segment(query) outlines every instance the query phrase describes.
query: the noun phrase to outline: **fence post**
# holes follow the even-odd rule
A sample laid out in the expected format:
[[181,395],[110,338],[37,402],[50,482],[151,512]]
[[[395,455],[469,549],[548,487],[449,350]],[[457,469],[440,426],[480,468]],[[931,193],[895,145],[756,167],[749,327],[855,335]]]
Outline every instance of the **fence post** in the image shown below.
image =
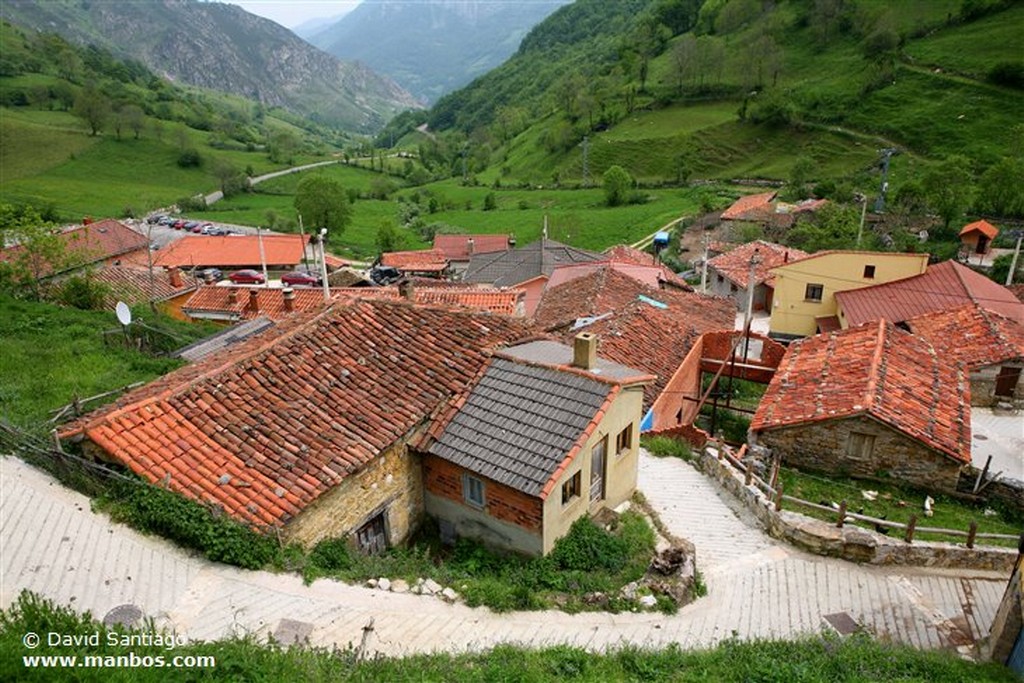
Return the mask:
[[840,506],[838,510],[838,516],[837,527],[842,529],[844,525],[847,507],[847,501],[843,499],[840,503]]
[[777,512],[781,511],[782,507],[783,498],[784,486],[781,481],[777,484],[775,506],[775,511]]
[[967,540],[966,544],[968,549],[973,549],[975,542],[978,526],[977,522],[972,520],[969,526]]
[[908,543],[912,543],[915,530],[918,518],[917,515],[912,515],[907,523],[907,527],[905,535],[905,541]]

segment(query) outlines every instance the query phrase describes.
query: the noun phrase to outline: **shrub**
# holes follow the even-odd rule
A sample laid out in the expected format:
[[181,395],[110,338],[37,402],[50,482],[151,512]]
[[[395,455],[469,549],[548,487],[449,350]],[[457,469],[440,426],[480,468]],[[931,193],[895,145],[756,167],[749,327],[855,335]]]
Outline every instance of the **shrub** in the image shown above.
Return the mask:
[[629,550],[626,542],[620,537],[615,536],[598,526],[590,517],[582,517],[574,522],[568,534],[556,542],[551,558],[562,569],[589,572],[600,570],[619,571],[628,560]]
[[315,569],[331,572],[351,568],[352,562],[348,540],[340,538],[324,539],[315,545],[309,556],[309,564]]
[[621,205],[627,203],[634,185],[634,181],[631,175],[624,169],[621,166],[613,165],[605,171],[602,178],[606,201],[607,205],[612,207]]
[[103,306],[105,297],[110,291],[110,287],[93,279],[90,274],[72,276],[63,281],[56,292],[56,299],[60,304],[84,310],[100,310]]
[[1020,89],[1024,89],[1024,62],[1000,62],[993,66],[989,71],[986,78],[992,83],[999,85]]
[[202,159],[199,151],[193,148],[182,150],[179,155],[176,162],[179,167],[188,168],[198,167],[202,164]]
[[654,437],[643,437],[641,441],[643,446],[652,454],[659,457],[677,457],[687,461],[693,460],[693,453],[690,444],[680,439],[662,436]]

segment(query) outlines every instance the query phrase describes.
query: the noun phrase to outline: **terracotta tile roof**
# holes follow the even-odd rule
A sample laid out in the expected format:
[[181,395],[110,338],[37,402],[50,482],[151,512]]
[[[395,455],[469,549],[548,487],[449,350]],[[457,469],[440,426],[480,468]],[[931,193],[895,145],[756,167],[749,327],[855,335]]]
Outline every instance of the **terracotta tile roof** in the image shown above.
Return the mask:
[[329,269],[337,269],[348,266],[352,263],[349,261],[329,253],[324,253],[324,260]]
[[603,268],[554,288],[546,288],[535,317],[540,326],[555,333],[569,344],[578,331],[594,332],[599,338],[599,356],[656,375],[657,380],[645,388],[645,406],[650,406],[675,372],[701,333],[733,329],[735,321],[735,303],[730,299],[668,289],[651,288],[612,268]]
[[[145,251],[148,247],[148,241],[146,236],[113,219],[107,219],[66,230],[58,234],[69,257],[73,260],[75,267],[112,258],[141,250]],[[22,247],[16,245],[5,249],[0,249],[0,263],[16,260],[23,251]],[[52,267],[42,269],[42,277],[53,274]]]
[[663,264],[657,261],[653,254],[625,245],[617,245],[606,249],[603,253],[607,260],[619,263],[628,263],[643,266],[654,266],[661,270],[663,280],[670,285],[689,291],[693,291],[684,279]]
[[852,327],[881,318],[896,323],[933,311],[957,308],[968,303],[975,303],[1024,324],[1024,304],[1007,289],[967,267],[953,260],[929,266],[923,274],[887,283],[835,293],[836,299],[846,319],[847,325]]
[[[471,287],[427,287],[415,285],[413,289],[414,302],[423,305],[435,305],[475,309],[501,315],[523,315],[525,292],[520,289],[514,289]],[[356,298],[398,300],[403,298],[397,285],[386,287],[370,287],[336,288],[331,290],[333,295],[351,299]]]
[[994,239],[999,234],[999,228],[984,220],[979,220],[966,225],[962,229],[958,235],[962,237],[972,232],[976,231],[981,233],[990,239]]
[[448,268],[448,261],[443,251],[439,249],[432,249],[428,250],[402,251],[384,253],[380,258],[381,265],[394,267],[401,271],[414,272],[439,272]]
[[955,309],[938,311],[910,319],[906,322],[912,333],[925,339],[938,351],[940,356],[950,361],[963,363],[967,367],[973,369],[1012,360],[1024,359],[1024,326],[999,314],[974,304],[970,304]]
[[112,309],[119,300],[131,306],[152,300],[159,302],[184,294],[196,288],[196,279],[185,272],[179,272],[181,279],[181,287],[172,286],[167,270],[155,267],[152,279],[147,268],[123,265],[121,266],[107,266],[93,273],[94,280],[110,287],[110,292],[104,298],[104,307]]
[[970,389],[963,366],[946,360],[927,342],[884,321],[809,338],[792,343],[763,397],[751,424],[751,430],[761,431],[859,415],[868,415],[932,449],[961,462],[970,462]]
[[761,261],[755,268],[755,284],[771,284],[775,278],[770,274],[771,269],[808,256],[804,251],[761,240],[757,240],[734,248],[709,260],[708,265],[709,269],[721,274],[740,289],[746,289],[750,270],[749,261],[756,250]]
[[363,301],[335,306],[318,314],[302,313],[219,354],[171,373],[64,427],[63,438],[83,434],[136,473],[193,499],[221,505],[232,517],[257,526],[277,526],[286,522],[328,490],[403,439],[453,396],[465,389],[487,361],[487,350],[530,333],[527,325],[515,318],[410,306],[399,302]]
[[[442,251],[447,259],[455,261],[468,261],[473,254],[480,254],[507,251],[510,247],[508,235],[500,234],[436,234],[433,243],[433,249]],[[469,247],[472,240],[472,253]]]
[[[217,267],[235,269],[261,266],[260,237],[253,235],[229,235],[225,236],[189,235],[173,242],[159,252],[155,261],[156,265],[186,267]],[[309,241],[309,236],[296,235],[264,234],[262,240],[265,261],[269,267],[280,266],[291,267],[303,262],[303,246]]]
[[586,263],[566,265],[555,268],[547,282],[546,287],[553,288],[599,270],[608,269],[614,270],[635,280],[653,289],[660,289],[663,279],[662,269],[652,265],[639,265],[632,263],[628,263],[608,261],[595,261]]
[[[325,304],[322,289],[299,287],[293,289],[294,297],[293,301],[294,311],[286,311],[283,288],[205,285],[199,288],[181,308],[186,315],[197,318],[217,316],[232,320],[248,320],[264,316],[276,322],[291,316],[297,311],[321,309]],[[253,305],[252,292],[257,292],[256,306]],[[235,300],[231,300],[233,293]]]
[[776,191],[743,196],[737,200],[721,214],[721,220],[760,220],[774,213],[771,203],[777,196]]
[[545,238],[518,248],[499,253],[473,255],[463,279],[467,282],[492,284],[498,286],[515,286],[542,276],[550,276],[557,266],[568,264],[601,260],[601,255],[573,247]]

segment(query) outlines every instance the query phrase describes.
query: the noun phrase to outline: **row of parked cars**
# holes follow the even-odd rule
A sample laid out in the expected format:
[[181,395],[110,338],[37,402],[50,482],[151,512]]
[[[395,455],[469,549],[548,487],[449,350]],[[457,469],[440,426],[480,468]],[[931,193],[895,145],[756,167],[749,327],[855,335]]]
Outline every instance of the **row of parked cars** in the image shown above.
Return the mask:
[[170,227],[179,230],[186,230],[195,234],[214,235],[226,235],[235,234],[234,231],[216,226],[211,222],[192,221],[165,215],[156,215],[146,218],[147,224],[155,224]]
[[[319,286],[323,283],[320,277],[312,273],[304,271],[292,271],[281,276],[280,280],[283,285],[292,287],[297,286]],[[243,269],[229,274],[228,279],[234,284],[265,284],[266,281],[262,272],[251,269]],[[216,268],[207,268],[198,274],[204,280],[218,281],[223,279],[223,274],[221,270]]]

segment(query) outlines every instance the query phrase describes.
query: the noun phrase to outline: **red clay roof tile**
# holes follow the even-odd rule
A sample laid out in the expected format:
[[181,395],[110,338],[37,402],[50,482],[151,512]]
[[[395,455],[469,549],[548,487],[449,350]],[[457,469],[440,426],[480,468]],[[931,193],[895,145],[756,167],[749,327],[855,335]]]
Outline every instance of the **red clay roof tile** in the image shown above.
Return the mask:
[[771,269],[808,256],[804,251],[761,240],[757,240],[739,246],[708,260],[708,269],[719,273],[743,290],[747,287],[750,269],[750,260],[756,250],[761,262],[755,266],[755,284],[763,284],[772,280]]
[[[84,265],[140,251],[144,254],[149,244],[146,236],[113,219],[107,219],[60,232],[58,234],[67,254],[72,260],[74,266]],[[20,246],[13,246],[0,250],[0,262],[12,261],[18,258],[24,249]],[[48,265],[41,269],[41,276],[53,275],[53,268]]]
[[973,369],[1008,361],[1024,360],[1024,326],[999,314],[974,304],[970,304],[955,309],[938,311],[912,318],[906,322],[912,333],[925,339],[947,360],[963,363],[967,367]]
[[[267,265],[273,267],[277,266],[292,267],[302,262],[304,246],[309,240],[309,236],[282,234],[265,234],[260,237],[255,235],[231,235],[223,236],[201,235],[189,235],[175,241],[160,251],[154,263],[161,266],[177,266],[181,268],[204,267],[240,268],[258,267],[264,259]],[[262,240],[263,259],[261,259],[260,246]]]
[[778,196],[776,191],[743,196],[737,200],[721,214],[721,220],[758,220],[772,213],[771,202]]
[[991,240],[995,238],[999,232],[999,228],[984,220],[979,220],[966,225],[962,229],[958,235],[962,237],[976,231],[981,233]]
[[[440,250],[448,260],[468,261],[472,254],[495,253],[493,252],[507,251],[510,247],[508,235],[500,234],[447,234],[441,233],[435,235],[433,243],[434,250]],[[470,241],[472,241],[472,251],[470,247]]]

